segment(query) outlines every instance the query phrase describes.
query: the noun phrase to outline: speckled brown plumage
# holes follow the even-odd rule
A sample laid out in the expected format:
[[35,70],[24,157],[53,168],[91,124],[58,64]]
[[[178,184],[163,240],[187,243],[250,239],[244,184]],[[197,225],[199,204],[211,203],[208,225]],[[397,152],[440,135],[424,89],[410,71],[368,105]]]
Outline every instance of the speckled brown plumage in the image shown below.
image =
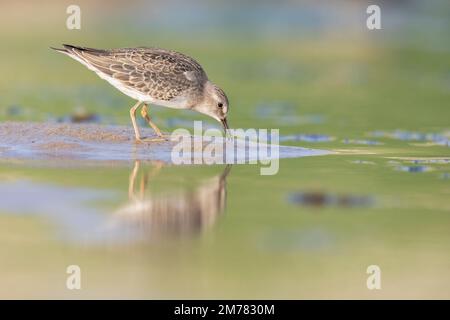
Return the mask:
[[164,137],[157,126],[152,121],[148,111],[148,105],[153,104],[176,109],[190,109],[207,115],[222,123],[224,129],[228,129],[227,117],[229,102],[225,93],[216,85],[210,81],[200,64],[191,57],[175,51],[157,48],[149,48],[145,47],[113,49],[107,50],[82,47],[65,44],[63,49],[54,49],[67,55],[81,63],[122,92],[138,102],[130,110],[130,115],[135,133],[136,140],[141,141],[140,133],[136,120],[137,109],[141,108],[141,115],[154,130],[159,137]]
[[138,91],[155,99],[168,101],[188,91],[193,94],[202,89],[204,84],[208,79],[206,74],[198,62],[191,58],[183,54],[173,51],[163,49],[142,47],[138,48],[127,48],[107,50],[103,50],[65,45],[65,49],[69,50],[83,59],[101,72],[115,79],[119,80],[122,85],[130,89]]

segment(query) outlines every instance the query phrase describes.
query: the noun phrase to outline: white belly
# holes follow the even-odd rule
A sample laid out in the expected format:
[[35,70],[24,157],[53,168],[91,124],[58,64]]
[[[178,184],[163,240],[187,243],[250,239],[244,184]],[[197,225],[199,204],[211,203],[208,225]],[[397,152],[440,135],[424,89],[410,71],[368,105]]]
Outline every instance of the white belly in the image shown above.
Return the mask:
[[184,109],[188,108],[188,101],[186,97],[182,96],[176,97],[169,101],[156,99],[148,95],[146,95],[140,92],[127,87],[123,86],[121,82],[116,79],[106,76],[100,72],[96,71],[97,74],[103,79],[107,81],[112,85],[126,95],[136,100],[143,102],[161,106],[177,109]]
[[107,77],[97,71],[97,74],[119,90],[126,95],[136,100],[143,102],[161,106],[177,109],[186,109],[188,106],[188,100],[182,96],[176,97],[169,101],[163,100],[159,100],[135,90],[123,86],[121,82],[113,78]]

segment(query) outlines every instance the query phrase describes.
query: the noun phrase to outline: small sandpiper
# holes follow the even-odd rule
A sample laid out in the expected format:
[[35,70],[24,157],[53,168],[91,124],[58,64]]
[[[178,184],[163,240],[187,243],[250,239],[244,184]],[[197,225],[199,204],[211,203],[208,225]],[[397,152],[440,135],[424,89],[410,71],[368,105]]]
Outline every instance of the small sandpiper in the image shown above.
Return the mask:
[[94,72],[101,78],[107,81],[123,93],[138,101],[130,110],[130,114],[135,134],[136,141],[143,141],[136,120],[136,112],[142,104],[141,114],[160,138],[165,138],[158,127],[152,121],[148,111],[148,103],[178,109],[191,109],[207,115],[221,122],[226,133],[228,128],[227,119],[229,104],[228,99],[224,91],[210,81],[200,64],[192,58],[181,53],[165,49],[141,47],[135,48],[126,48],[106,50],[74,46],[64,44],[64,49],[51,48],[63,53],[78,61]]

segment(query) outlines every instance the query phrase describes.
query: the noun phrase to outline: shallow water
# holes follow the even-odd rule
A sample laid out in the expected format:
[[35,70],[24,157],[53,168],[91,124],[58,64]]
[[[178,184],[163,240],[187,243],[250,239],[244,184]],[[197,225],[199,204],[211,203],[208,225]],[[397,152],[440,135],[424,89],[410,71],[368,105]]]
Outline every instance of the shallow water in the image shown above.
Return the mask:
[[[260,176],[257,167],[251,165],[181,166],[166,165],[162,162],[136,161],[76,161],[62,162],[57,159],[3,161],[0,165],[0,240],[5,244],[0,251],[2,262],[2,281],[16,289],[2,295],[9,297],[73,297],[73,293],[64,288],[66,266],[78,264],[86,275],[77,297],[133,297],[137,298],[202,297],[230,298],[235,297],[370,297],[371,293],[364,288],[365,268],[371,264],[379,264],[386,273],[386,282],[395,282],[397,287],[384,289],[383,297],[405,296],[397,290],[409,288],[408,297],[420,297],[423,293],[422,280],[434,289],[427,293],[437,297],[446,297],[447,289],[437,290],[447,280],[450,208],[445,191],[449,181],[441,178],[449,173],[448,161],[420,160],[433,169],[414,174],[397,169],[399,165],[410,166],[412,160],[392,160],[376,155],[327,155],[318,157],[281,159],[279,174],[268,177]],[[410,280],[420,270],[425,274],[416,286],[411,287]],[[15,276],[25,273],[28,280],[23,282]],[[426,273],[432,264],[433,273]]]
[[[0,124],[0,159],[19,160],[40,160],[44,159],[53,160],[57,159],[74,160],[123,161],[139,160],[158,161],[175,164],[224,164],[261,163],[286,158],[293,158],[324,155],[334,153],[330,151],[292,146],[284,146],[274,142],[254,140],[252,136],[239,135],[224,137],[220,131],[209,139],[200,135],[191,135],[187,130],[185,135],[165,133],[165,138],[160,140],[153,131],[147,128],[141,131],[143,138],[142,143],[135,143],[133,139],[134,135],[128,126],[111,126],[70,124],[17,122],[6,122]],[[207,152],[208,148],[215,152]]]

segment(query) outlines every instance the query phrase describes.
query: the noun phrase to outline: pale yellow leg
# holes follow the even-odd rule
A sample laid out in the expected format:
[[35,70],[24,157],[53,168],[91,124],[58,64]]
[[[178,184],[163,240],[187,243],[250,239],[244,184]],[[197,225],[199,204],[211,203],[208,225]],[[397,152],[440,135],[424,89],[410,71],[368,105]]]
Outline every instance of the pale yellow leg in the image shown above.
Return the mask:
[[141,114],[142,116],[152,128],[158,136],[158,137],[163,138],[164,138],[164,136],[160,130],[152,121],[150,117],[148,112],[148,108],[147,104],[144,104],[141,110]]
[[138,101],[130,110],[130,116],[132,121],[133,129],[134,127],[136,141],[139,141],[140,143],[141,139],[140,132],[136,122],[136,110],[138,109],[142,102],[140,101]]

